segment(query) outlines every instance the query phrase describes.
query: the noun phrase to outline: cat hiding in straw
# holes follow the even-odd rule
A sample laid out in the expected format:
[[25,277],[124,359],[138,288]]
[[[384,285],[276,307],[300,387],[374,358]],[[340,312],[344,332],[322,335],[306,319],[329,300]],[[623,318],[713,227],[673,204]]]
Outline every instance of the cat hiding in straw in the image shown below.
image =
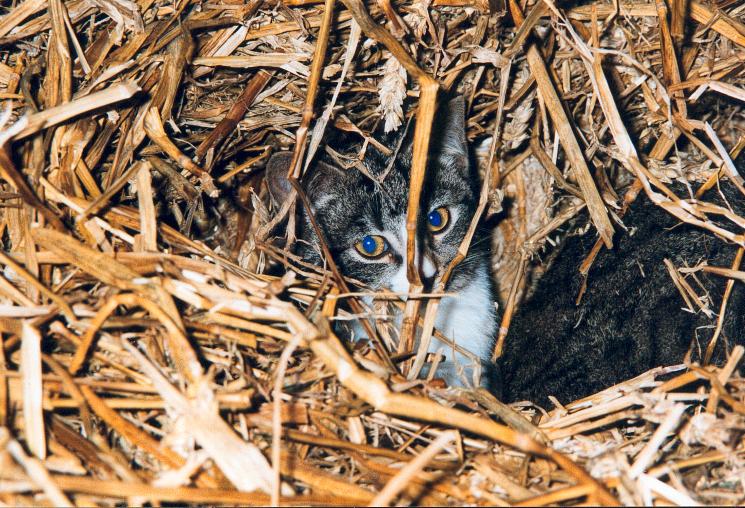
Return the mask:
[[[442,348],[448,359],[439,365],[436,375],[454,386],[486,386],[505,401],[530,400],[548,406],[550,394],[565,403],[593,393],[657,367],[681,363],[687,357],[700,362],[714,334],[719,338],[711,360],[721,364],[735,343],[745,343],[745,284],[736,281],[719,331],[715,328],[726,284],[725,278],[700,272],[687,276],[689,290],[677,287],[669,270],[705,262],[722,267],[731,267],[739,249],[702,229],[681,223],[642,195],[633,203],[614,239],[614,249],[600,251],[586,281],[579,275],[579,266],[589,253],[597,235],[591,227],[586,235],[567,238],[534,292],[513,317],[502,356],[494,366],[490,361],[497,324],[487,231],[478,228],[466,258],[456,267],[441,303],[435,325],[439,331],[471,354],[454,353],[434,337],[429,351]],[[343,273],[375,290],[386,288],[405,295],[409,288],[406,273],[406,214],[412,153],[410,128],[403,138],[380,138],[394,153],[388,157],[370,146],[361,168],[341,169],[327,156],[312,164],[302,183],[333,256]],[[435,119],[416,241],[416,261],[428,290],[433,288],[464,237],[477,207],[479,180],[468,158],[462,98],[442,105]],[[278,152],[267,165],[268,183],[275,203],[282,203],[290,190],[286,176],[292,155]],[[731,182],[725,181],[705,195],[704,199],[728,208],[741,217],[745,217],[745,198]],[[307,216],[300,211],[297,248],[306,262],[322,263],[319,245]],[[680,197],[691,193],[683,184],[670,187]]]
[[[312,205],[314,215],[325,236],[330,252],[343,274],[360,281],[373,290],[387,289],[404,295],[410,291],[406,273],[406,218],[412,157],[413,125],[403,134],[379,137],[392,153],[389,157],[370,145],[367,149],[362,170],[355,167],[343,170],[329,155],[316,159],[303,179],[303,187]],[[454,257],[476,211],[480,186],[478,176],[470,160],[465,133],[464,100],[459,96],[440,106],[434,121],[416,239],[416,261],[426,290],[431,290]],[[448,295],[440,303],[435,325],[441,333],[472,354],[463,354],[433,337],[429,351],[442,350],[446,358],[437,368],[436,376],[455,386],[484,386],[492,377],[490,359],[497,322],[493,285],[490,267],[489,235],[480,228],[473,238],[467,257],[454,269],[446,288]],[[267,179],[274,204],[281,204],[292,189],[286,177],[292,157],[290,152],[274,154],[267,166]],[[306,214],[300,210],[297,231],[297,251],[306,261],[321,265],[322,257],[317,237]]]

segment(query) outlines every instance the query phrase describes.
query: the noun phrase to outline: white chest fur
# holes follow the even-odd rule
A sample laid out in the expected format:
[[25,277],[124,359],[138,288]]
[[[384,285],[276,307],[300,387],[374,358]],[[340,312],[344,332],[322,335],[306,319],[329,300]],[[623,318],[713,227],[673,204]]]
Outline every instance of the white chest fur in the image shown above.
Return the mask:
[[[484,267],[482,273],[478,273],[471,283],[454,296],[442,298],[434,326],[459,346],[470,352],[485,364],[489,362],[492,352],[494,332],[496,328],[496,314],[490,285],[488,268]],[[446,379],[449,385],[462,385],[464,379],[468,385],[479,383],[478,374],[482,370],[477,366],[478,360],[457,352],[448,344],[443,344],[433,336],[429,351],[443,350],[450,361],[443,365],[438,374]],[[482,372],[481,385],[485,381]],[[476,372],[478,379],[473,379]]]
[[[455,296],[443,298],[439,306],[437,317],[435,323],[436,328],[460,346],[482,359],[488,359],[491,355],[492,339],[495,328],[496,317],[488,278],[490,274],[486,273],[480,274],[465,288]],[[436,338],[430,346],[430,351],[434,351],[440,345]]]

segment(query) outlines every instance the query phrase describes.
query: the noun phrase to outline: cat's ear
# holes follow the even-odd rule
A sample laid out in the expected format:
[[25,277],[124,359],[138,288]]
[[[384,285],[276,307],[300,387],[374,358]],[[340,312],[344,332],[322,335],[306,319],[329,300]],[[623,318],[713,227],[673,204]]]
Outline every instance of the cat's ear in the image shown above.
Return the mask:
[[[333,196],[341,186],[347,185],[349,177],[348,173],[324,162],[318,161],[312,165],[308,173],[303,179],[303,187],[309,198],[314,208],[318,208],[327,202],[328,198]],[[293,190],[292,185],[287,177],[293,157],[293,152],[280,152],[272,155],[266,166],[266,180],[273,203],[277,206],[281,206]]]
[[318,209],[322,207],[336,195],[337,195],[340,189],[349,185],[350,173],[353,171],[346,171],[329,164],[321,161],[317,161],[312,166],[304,180],[304,187],[311,202],[314,208]]
[[292,162],[293,156],[293,152],[279,152],[272,155],[266,166],[266,180],[271,197],[276,206],[282,205],[292,191],[292,186],[287,177],[290,166]]
[[[433,129],[430,140],[430,149],[448,165],[455,163],[464,168],[468,167],[468,146],[466,137],[465,118],[465,101],[463,96],[458,96],[439,105],[433,124]],[[415,127],[413,121],[407,132],[400,153],[405,158],[411,159],[413,155],[413,142]]]
[[442,105],[439,112],[439,123],[441,140],[440,149],[443,154],[461,160],[464,164],[468,160],[468,149],[466,136],[465,119],[465,102],[463,96],[459,96],[454,98]]

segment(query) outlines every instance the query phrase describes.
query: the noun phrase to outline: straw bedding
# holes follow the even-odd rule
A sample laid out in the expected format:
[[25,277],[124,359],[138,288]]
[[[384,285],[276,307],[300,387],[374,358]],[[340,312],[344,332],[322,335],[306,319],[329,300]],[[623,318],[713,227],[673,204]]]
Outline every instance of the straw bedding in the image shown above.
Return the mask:
[[[670,213],[742,246],[745,219],[729,215],[724,226],[711,220],[723,210],[683,201],[664,190],[671,179],[689,181],[694,191],[715,185],[719,177],[740,180],[730,159],[742,149],[742,61],[745,33],[738,2],[566,3],[447,0],[405,2],[313,1],[24,0],[0,6],[0,225],[4,250],[0,254],[0,502],[7,505],[180,504],[425,504],[429,505],[742,504],[744,493],[745,382],[736,374],[743,348],[734,348],[725,366],[664,366],[579,402],[542,409],[527,402],[506,406],[485,392],[456,390],[391,374],[389,362],[410,366],[412,354],[340,343],[329,322],[349,317],[345,284],[333,270],[307,266],[277,245],[275,225],[288,210],[269,210],[261,168],[273,150],[295,149],[297,178],[326,130],[343,130],[368,145],[378,124],[394,129],[417,111],[413,190],[419,189],[435,95],[440,88],[464,94],[468,104],[468,131],[485,179],[482,204],[488,216],[504,210],[494,238],[495,265],[508,327],[509,317],[543,269],[545,255],[586,207],[599,248],[612,239],[614,207],[627,188],[647,193]],[[738,265],[719,268],[738,285],[744,274]]]

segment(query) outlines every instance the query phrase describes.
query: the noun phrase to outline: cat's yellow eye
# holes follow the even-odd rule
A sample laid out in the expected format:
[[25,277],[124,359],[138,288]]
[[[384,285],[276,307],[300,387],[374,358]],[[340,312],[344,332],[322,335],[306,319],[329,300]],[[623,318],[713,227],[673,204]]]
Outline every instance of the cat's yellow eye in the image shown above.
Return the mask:
[[440,207],[430,212],[427,216],[428,227],[431,232],[436,233],[443,231],[447,226],[449,222],[450,215],[448,209],[445,207]]
[[355,249],[362,255],[369,258],[375,258],[379,257],[387,251],[387,243],[383,237],[379,235],[367,235],[361,240],[355,243]]

